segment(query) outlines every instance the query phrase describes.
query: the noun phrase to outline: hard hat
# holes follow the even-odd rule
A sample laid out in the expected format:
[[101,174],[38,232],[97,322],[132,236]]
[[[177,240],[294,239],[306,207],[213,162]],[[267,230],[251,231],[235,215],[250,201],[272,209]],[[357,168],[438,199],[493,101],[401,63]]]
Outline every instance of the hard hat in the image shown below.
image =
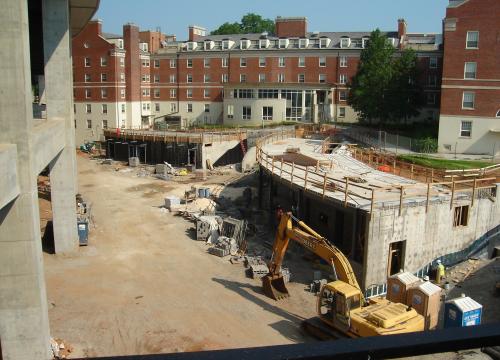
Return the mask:
[[441,264],[441,260],[438,259],[437,262],[437,264]]
[[429,276],[424,276],[423,280],[425,281],[429,281]]

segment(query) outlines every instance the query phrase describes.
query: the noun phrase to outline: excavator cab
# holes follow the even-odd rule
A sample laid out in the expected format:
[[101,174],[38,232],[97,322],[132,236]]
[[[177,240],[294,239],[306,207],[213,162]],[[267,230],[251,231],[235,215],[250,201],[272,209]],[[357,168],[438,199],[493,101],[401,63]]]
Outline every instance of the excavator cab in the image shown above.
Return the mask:
[[361,300],[362,298],[360,290],[351,285],[341,281],[335,281],[325,285],[321,290],[319,296],[317,310],[321,320],[334,327],[345,332],[349,330],[350,326],[350,311],[361,307]]

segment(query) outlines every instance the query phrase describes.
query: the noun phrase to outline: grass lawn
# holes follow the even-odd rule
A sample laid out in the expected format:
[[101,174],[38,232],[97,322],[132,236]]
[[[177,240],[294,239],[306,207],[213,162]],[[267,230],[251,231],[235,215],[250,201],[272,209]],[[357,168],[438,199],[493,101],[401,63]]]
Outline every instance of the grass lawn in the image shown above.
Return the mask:
[[399,155],[398,159],[418,165],[440,169],[456,170],[481,168],[486,167],[492,165],[492,163],[487,161],[467,160],[456,160],[433,158],[429,157],[420,155]]

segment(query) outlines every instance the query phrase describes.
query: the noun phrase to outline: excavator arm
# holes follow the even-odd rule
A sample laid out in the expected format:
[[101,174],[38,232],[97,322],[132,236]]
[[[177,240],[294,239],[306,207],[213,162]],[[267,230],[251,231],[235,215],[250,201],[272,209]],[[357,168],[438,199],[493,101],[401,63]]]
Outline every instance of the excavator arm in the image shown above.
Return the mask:
[[[269,274],[263,278],[263,286],[265,294],[276,300],[289,296],[281,272],[281,267],[283,259],[288,247],[290,240],[295,241],[324,260],[332,266],[337,279],[347,283],[359,289],[360,288],[352,268],[346,256],[336,247],[327,240],[301,221],[293,217],[291,213],[286,213],[281,216],[276,235],[271,259],[269,265]],[[296,221],[299,226],[294,226],[292,219]]]

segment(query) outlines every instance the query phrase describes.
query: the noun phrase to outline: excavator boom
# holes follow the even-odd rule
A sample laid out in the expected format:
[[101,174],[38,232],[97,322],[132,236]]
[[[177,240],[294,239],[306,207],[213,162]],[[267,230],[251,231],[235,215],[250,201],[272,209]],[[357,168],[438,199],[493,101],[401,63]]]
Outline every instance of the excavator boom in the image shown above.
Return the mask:
[[[269,264],[269,274],[263,278],[263,290],[266,295],[276,300],[289,296],[281,271],[282,262],[290,241],[293,240],[320,257],[328,263],[331,264],[337,279],[347,283],[359,289],[360,288],[352,268],[348,260],[340,250],[304,223],[293,217],[291,213],[285,213],[281,217],[276,234],[271,260]],[[292,219],[296,221],[298,226],[294,226]]]

